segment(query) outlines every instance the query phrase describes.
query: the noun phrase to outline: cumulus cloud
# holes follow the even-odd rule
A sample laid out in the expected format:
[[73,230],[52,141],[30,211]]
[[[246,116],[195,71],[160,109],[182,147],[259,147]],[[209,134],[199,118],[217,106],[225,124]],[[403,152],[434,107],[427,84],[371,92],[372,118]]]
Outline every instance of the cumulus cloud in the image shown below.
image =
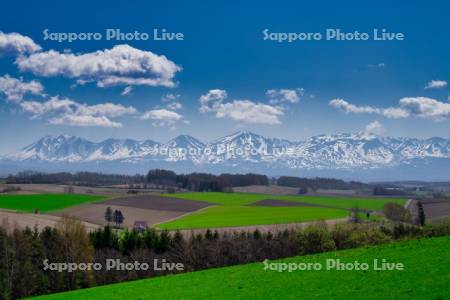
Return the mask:
[[128,45],[117,45],[112,48],[85,54],[62,53],[52,50],[44,52],[35,53],[28,56],[20,56],[16,59],[16,63],[21,71],[29,71],[36,75],[47,77],[54,76],[62,76],[77,79],[77,83],[82,84],[89,82],[96,82],[98,87],[105,87],[119,85],[139,85],[173,87],[175,86],[174,78],[177,72],[181,71],[181,67],[168,59],[163,55],[158,55],[148,51],[139,50]]
[[39,81],[33,80],[28,82],[24,82],[22,78],[17,79],[9,76],[10,75],[5,75],[0,77],[0,93],[5,94],[6,100],[15,102],[19,102],[23,100],[24,95],[28,94],[37,95],[43,95],[44,88]]
[[175,123],[183,120],[183,116],[177,112],[165,109],[153,109],[155,110],[150,110],[144,113],[141,117],[142,120],[150,120],[152,121],[152,125],[156,127],[160,127],[167,126],[174,127]]
[[200,96],[200,111],[203,112],[208,112],[216,110],[220,105],[227,97],[228,96],[226,91],[221,89],[211,89],[205,94]]
[[403,108],[395,107],[390,107],[388,108],[382,109],[381,112],[382,115],[388,118],[397,119],[402,118],[406,118],[410,116],[410,112],[407,110]]
[[125,87],[123,91],[121,93],[122,96],[126,96],[131,94],[133,89],[133,87],[132,86],[129,86]]
[[297,103],[300,101],[300,97],[304,94],[304,89],[300,88],[296,88],[298,89],[281,89],[277,90],[275,89],[271,89],[266,91],[266,95],[270,100],[269,102],[273,104],[284,103],[282,102],[293,103]]
[[107,103],[92,105],[82,104],[67,98],[61,98],[56,96],[45,102],[29,101],[24,101],[20,103],[20,105],[24,111],[31,114],[32,118],[40,118],[44,117],[48,119],[50,124],[87,127],[88,126],[111,127],[115,128],[122,127],[122,124],[111,120],[113,118],[129,114],[134,114],[137,112],[135,108],[130,106],[127,107],[119,104]]
[[330,105],[347,113],[373,113],[382,115],[388,118],[406,118],[411,116],[430,119],[440,121],[438,120],[450,119],[450,103],[442,102],[431,98],[423,97],[406,97],[399,100],[399,107],[379,108],[368,106],[359,106],[349,103],[342,99],[334,99],[329,102]]
[[179,110],[183,108],[183,105],[179,102],[171,102],[166,105],[167,108],[171,110]]
[[161,101],[164,102],[169,102],[178,100],[180,97],[180,95],[178,94],[168,93],[166,94],[161,97]]
[[257,103],[249,100],[235,100],[228,102],[223,102],[228,96],[226,90],[216,89],[210,90],[199,98],[200,104],[200,111],[204,113],[209,112],[214,112],[217,118],[227,118],[241,122],[257,124],[277,124],[281,123],[279,117],[284,114],[283,109],[279,107],[261,103]]
[[176,121],[182,119],[181,115],[173,111],[170,111],[166,109],[154,109],[156,110],[152,110],[145,112],[141,118],[145,120],[151,119],[152,120],[169,120]]
[[405,97],[400,100],[400,107],[412,115],[425,118],[429,118],[437,120],[450,119],[450,103],[446,103],[433,99],[425,97]]
[[425,87],[425,89],[437,89],[444,88],[448,83],[446,81],[442,80],[430,80]]
[[25,101],[19,104],[24,111],[31,114],[33,118],[37,118],[51,113],[67,113],[72,112],[77,109],[78,103],[66,98],[53,97],[49,100],[44,102],[32,101]]
[[124,106],[119,104],[107,103],[100,104],[92,105],[79,104],[77,109],[77,113],[84,115],[100,116],[117,117],[130,114],[134,114],[137,112],[135,108],[131,106]]
[[217,118],[229,118],[234,120],[243,122],[247,123],[262,124],[280,124],[279,116],[283,115],[283,112],[280,108],[261,103],[257,103],[247,100],[234,100],[234,101],[227,103],[222,104],[217,108],[216,113]]
[[42,48],[37,44],[30,38],[22,35],[18,33],[9,33],[7,34],[0,31],[0,54],[20,55],[33,53],[41,50]]
[[104,116],[77,115],[66,114],[59,117],[50,118],[49,123],[55,125],[64,125],[68,126],[87,127],[101,127],[120,128],[124,126],[121,123],[115,122]]
[[377,121],[376,121],[369,123],[365,128],[365,132],[370,133],[372,133],[380,135],[384,134],[385,130],[384,126],[379,122]]
[[379,113],[379,109],[369,106],[358,106],[350,103],[342,99],[334,99],[329,102],[329,106],[330,105],[347,113]]

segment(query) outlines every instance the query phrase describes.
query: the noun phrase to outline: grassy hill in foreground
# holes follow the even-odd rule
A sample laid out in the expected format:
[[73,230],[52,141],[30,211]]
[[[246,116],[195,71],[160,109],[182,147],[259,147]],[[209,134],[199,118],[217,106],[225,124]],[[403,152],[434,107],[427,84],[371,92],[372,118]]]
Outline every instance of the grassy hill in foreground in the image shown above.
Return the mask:
[[[326,259],[339,259],[343,262],[365,262],[372,266],[368,271],[298,271],[290,272],[265,271],[262,263],[257,263],[168,276],[100,287],[40,297],[40,299],[230,299],[238,298],[245,299],[438,299],[447,299],[450,295],[450,251],[450,236],[444,237],[413,240],[372,247],[355,249],[276,260],[276,262],[320,262],[325,266]],[[375,258],[404,264],[404,271],[374,271],[372,265]]]

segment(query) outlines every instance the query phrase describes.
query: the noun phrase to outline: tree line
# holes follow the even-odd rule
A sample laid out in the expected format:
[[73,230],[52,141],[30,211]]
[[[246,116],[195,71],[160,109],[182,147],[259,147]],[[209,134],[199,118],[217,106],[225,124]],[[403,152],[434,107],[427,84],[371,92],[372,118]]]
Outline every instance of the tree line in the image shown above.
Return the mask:
[[77,263],[98,263],[105,265],[106,259],[118,259],[122,262],[151,262],[155,259],[164,259],[168,262],[183,263],[185,272],[262,261],[266,259],[273,259],[380,244],[408,238],[443,236],[450,234],[450,219],[440,223],[415,226],[402,223],[378,223],[344,224],[328,227],[324,222],[309,226],[303,229],[287,230],[276,233],[258,231],[226,233],[220,234],[216,231],[207,230],[204,234],[192,234],[187,237],[178,232],[158,231],[151,229],[140,232],[133,230],[116,231],[108,226],[89,233],[80,222],[69,218],[62,218],[53,229],[48,227],[41,231],[28,229],[14,229],[4,223],[0,228],[0,299],[15,299],[37,295],[59,292],[168,274],[175,271],[140,270],[124,271],[102,269],[85,271],[63,272],[44,270],[45,261],[60,263],[66,262]]
[[129,175],[107,174],[92,172],[82,172],[72,173],[66,172],[52,173],[48,173],[29,171],[24,172],[20,172],[15,175],[9,175],[6,179],[6,184],[64,184],[84,186],[100,186],[105,185],[128,184],[133,184],[145,182],[145,176],[141,175]]
[[365,183],[360,182],[352,181],[347,182],[343,180],[331,178],[322,178],[318,177],[314,178],[306,178],[287,176],[282,176],[277,179],[277,185],[282,186],[301,188],[316,191],[320,188],[321,189],[331,189],[350,190],[357,189],[355,190],[370,189],[374,188],[370,185]]
[[193,191],[213,191],[220,192],[229,190],[233,187],[253,185],[268,185],[269,181],[268,177],[264,175],[250,173],[246,174],[223,174],[217,175],[206,173],[176,174],[175,172],[161,169],[149,170],[146,177],[147,183],[158,185],[169,186],[176,187]]
[[155,169],[149,171],[146,176],[142,175],[129,175],[107,174],[91,172],[83,172],[71,173],[67,172],[53,173],[45,173],[28,171],[8,176],[6,180],[7,184],[63,184],[83,186],[98,186],[126,184],[130,186],[144,185],[148,184],[165,188],[180,188],[195,191],[225,191],[232,187],[252,185],[268,185],[269,181],[268,177],[264,175],[248,173],[249,174],[223,174],[217,175],[206,173],[176,174],[175,172],[161,169]]

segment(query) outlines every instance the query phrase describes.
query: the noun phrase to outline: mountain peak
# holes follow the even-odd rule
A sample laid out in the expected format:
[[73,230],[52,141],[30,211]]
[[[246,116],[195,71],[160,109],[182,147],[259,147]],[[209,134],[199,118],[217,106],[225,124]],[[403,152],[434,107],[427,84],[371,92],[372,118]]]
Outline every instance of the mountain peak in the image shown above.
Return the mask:
[[230,141],[240,139],[247,139],[245,140],[256,138],[263,138],[262,136],[247,130],[240,130],[231,134],[218,139],[218,140],[215,141]]
[[[97,161],[113,161],[119,164],[123,162],[150,162],[154,165],[160,163],[188,162],[206,168],[211,166],[224,167],[231,167],[247,166],[249,171],[255,168],[274,168],[288,170],[368,169],[379,168],[384,166],[411,165],[420,160],[424,161],[437,158],[450,160],[450,139],[440,138],[421,139],[381,137],[372,133],[363,132],[316,136],[302,142],[295,142],[265,137],[246,130],[241,130],[212,142],[206,145],[192,136],[183,134],[176,137],[165,144],[149,141],[142,142],[129,139],[108,139],[102,142],[91,142],[82,138],[64,135],[54,136],[47,136],[15,153],[5,158],[11,161],[23,161],[66,162],[83,163]],[[195,154],[191,154],[190,148],[198,150]]]
[[189,135],[183,134],[176,137],[168,142],[167,145],[171,147],[187,147],[202,148],[204,147],[204,143],[203,143],[197,139]]

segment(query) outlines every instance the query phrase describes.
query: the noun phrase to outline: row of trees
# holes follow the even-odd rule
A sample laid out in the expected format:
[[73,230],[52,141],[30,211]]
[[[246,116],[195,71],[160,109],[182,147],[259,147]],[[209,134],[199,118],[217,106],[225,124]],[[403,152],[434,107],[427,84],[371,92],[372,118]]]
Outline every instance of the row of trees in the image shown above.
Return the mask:
[[266,175],[252,174],[253,173],[245,174],[227,174],[215,175],[207,173],[175,174],[175,172],[161,169],[149,170],[146,177],[147,183],[172,187],[176,187],[194,191],[225,191],[237,186],[260,185],[269,185],[269,180]]
[[269,180],[266,175],[252,174],[225,174],[217,175],[205,173],[177,174],[172,171],[160,169],[149,170],[147,176],[139,175],[130,176],[128,175],[106,174],[91,172],[82,172],[72,173],[64,172],[58,173],[22,172],[15,175],[11,175],[6,179],[6,183],[11,184],[64,184],[86,186],[97,186],[126,184],[133,188],[144,186],[148,184],[156,186],[177,188],[181,188],[196,191],[224,191],[234,186],[265,185],[269,185]]
[[41,232],[28,229],[23,230],[8,228],[7,224],[0,228],[0,299],[16,299],[35,295],[44,294],[167,274],[174,271],[160,271],[151,269],[126,271],[101,269],[85,270],[77,270],[73,272],[45,270],[45,262],[54,263],[98,263],[105,267],[107,259],[118,259],[124,263],[145,262],[152,263],[154,259],[164,259],[168,262],[183,263],[185,271],[190,271],[255,262],[271,259],[379,244],[406,238],[439,236],[450,234],[450,220],[437,224],[428,224],[422,227],[397,223],[379,223],[341,224],[330,228],[324,224],[311,225],[304,229],[288,230],[277,233],[263,233],[257,230],[253,232],[240,232],[220,234],[209,230],[205,233],[185,236],[179,232],[171,233],[164,231],[158,232],[151,229],[141,232],[124,230],[119,234],[108,226],[88,234],[80,222],[67,218],[62,218],[55,228],[46,228]]
[[107,174],[92,172],[83,172],[71,173],[67,172],[53,173],[45,173],[39,172],[28,171],[24,172],[21,172],[15,175],[7,176],[6,183],[11,184],[65,184],[85,186],[100,186],[105,185],[128,184],[145,183],[145,176],[141,175],[135,175],[131,176],[129,175]]
[[277,181],[277,185],[282,186],[301,188],[305,189],[309,189],[315,191],[320,188],[321,189],[333,189],[350,190],[354,189],[359,190],[371,188],[371,186],[367,184],[359,182],[353,181],[347,182],[343,180],[331,178],[304,178],[288,176],[280,176]]

